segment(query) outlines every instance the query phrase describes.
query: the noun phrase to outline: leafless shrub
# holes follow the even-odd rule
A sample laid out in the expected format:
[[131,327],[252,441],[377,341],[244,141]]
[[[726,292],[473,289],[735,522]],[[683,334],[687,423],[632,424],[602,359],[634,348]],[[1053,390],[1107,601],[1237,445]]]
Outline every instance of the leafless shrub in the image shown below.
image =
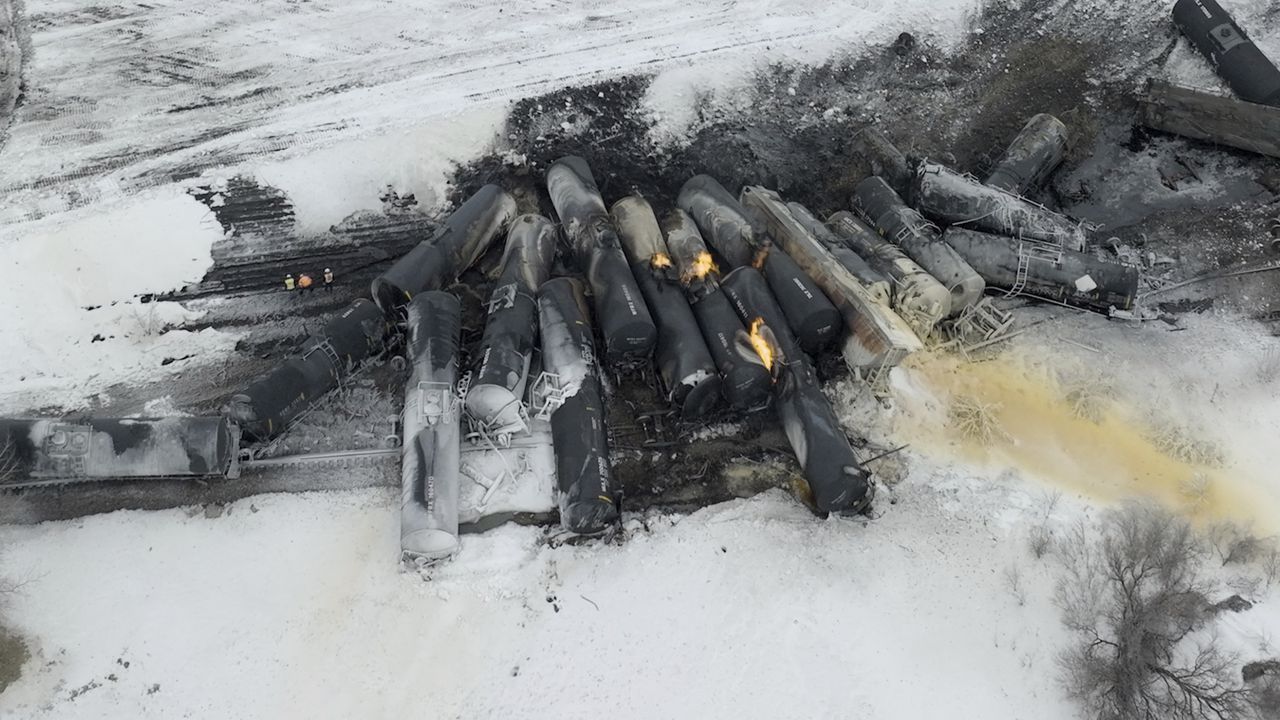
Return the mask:
[[1078,377],[1066,381],[1064,399],[1073,415],[1080,419],[1099,424],[1104,418],[1115,389],[1103,379],[1096,377]]
[[1234,681],[1232,658],[1218,649],[1213,639],[1199,639],[1210,618],[1206,596],[1212,589],[1199,573],[1206,550],[1188,523],[1151,505],[1131,505],[1109,514],[1095,536],[1082,523],[1059,549],[1065,567],[1054,597],[1075,640],[1061,656],[1062,680],[1068,692],[1085,706],[1092,717],[1114,720],[1228,720],[1247,717],[1250,706],[1249,691]]
[[1195,472],[1183,480],[1180,487],[1181,494],[1191,508],[1196,509],[1207,503],[1212,491],[1212,479],[1207,473]]
[[1055,491],[1045,494],[1041,511],[1037,522],[1031,528],[1028,535],[1028,546],[1033,556],[1037,559],[1041,559],[1052,550],[1054,537],[1049,521],[1062,496],[1061,491]]
[[1261,565],[1266,586],[1269,588],[1280,579],[1280,548],[1273,543],[1271,548],[1267,552],[1261,561]]
[[998,440],[1007,438],[1007,434],[1001,426],[996,415],[999,408],[998,404],[984,402],[971,396],[961,396],[953,399],[950,411],[951,420],[963,436],[984,445],[990,445]]
[[156,303],[152,302],[133,306],[131,313],[137,325],[139,333],[146,338],[159,334],[163,324],[158,316]]
[[1172,424],[1158,426],[1150,437],[1153,444],[1163,453],[1174,459],[1193,465],[1216,467],[1223,465],[1225,455],[1220,445],[1215,442],[1197,437],[1188,429]]
[[1273,544],[1269,539],[1256,537],[1246,528],[1232,522],[1219,522],[1211,526],[1206,534],[1215,554],[1223,566],[1248,563],[1263,559]]
[[1026,601],[1026,589],[1022,581],[1022,576],[1016,565],[1009,565],[1004,572],[1004,579],[1006,587],[1017,602],[1018,606],[1024,606]]

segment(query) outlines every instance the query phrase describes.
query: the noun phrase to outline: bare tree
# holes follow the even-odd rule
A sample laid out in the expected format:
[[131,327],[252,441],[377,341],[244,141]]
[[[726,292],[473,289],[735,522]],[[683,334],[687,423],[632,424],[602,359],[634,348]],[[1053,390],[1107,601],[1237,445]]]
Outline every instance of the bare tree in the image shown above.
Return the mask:
[[1249,692],[1235,681],[1232,658],[1218,649],[1213,639],[1202,633],[1211,617],[1206,596],[1212,587],[1199,574],[1207,551],[1188,523],[1154,506],[1134,504],[1108,514],[1096,536],[1082,524],[1059,547],[1064,569],[1054,598],[1076,640],[1060,657],[1065,689],[1085,705],[1092,716],[1104,720],[1227,720],[1250,716]]

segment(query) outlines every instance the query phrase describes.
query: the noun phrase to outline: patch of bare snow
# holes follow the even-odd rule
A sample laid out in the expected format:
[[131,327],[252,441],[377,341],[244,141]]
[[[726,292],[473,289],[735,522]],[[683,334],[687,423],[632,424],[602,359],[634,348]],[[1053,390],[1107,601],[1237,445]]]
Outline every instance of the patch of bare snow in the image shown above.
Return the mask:
[[120,382],[151,382],[184,368],[182,363],[160,366],[165,357],[197,356],[197,362],[214,359],[233,348],[235,337],[215,331],[164,330],[200,317],[175,302],[139,303],[139,294],[172,290],[200,279],[211,264],[210,248],[223,234],[210,210],[174,186],[107,208],[95,208],[0,229],[0,305],[8,309],[0,323],[0,334],[4,347],[0,355],[0,408],[25,408],[37,405],[79,406],[92,394]]

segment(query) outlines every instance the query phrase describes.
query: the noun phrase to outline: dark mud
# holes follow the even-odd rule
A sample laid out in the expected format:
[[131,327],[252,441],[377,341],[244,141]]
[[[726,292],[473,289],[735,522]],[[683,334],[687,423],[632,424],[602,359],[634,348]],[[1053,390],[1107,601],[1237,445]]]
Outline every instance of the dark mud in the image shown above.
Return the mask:
[[21,677],[23,667],[31,655],[24,641],[12,631],[0,623],[0,694],[9,686]]

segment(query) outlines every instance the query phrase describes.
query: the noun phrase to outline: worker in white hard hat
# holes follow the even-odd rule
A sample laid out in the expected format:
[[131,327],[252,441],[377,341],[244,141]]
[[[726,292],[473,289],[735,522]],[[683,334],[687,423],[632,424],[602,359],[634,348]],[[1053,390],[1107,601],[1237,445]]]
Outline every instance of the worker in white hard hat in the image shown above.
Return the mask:
[[287,274],[284,279],[284,286],[287,291],[291,291],[295,289],[295,281],[292,274]]
[[323,281],[326,292],[331,291],[333,279],[333,274],[330,268],[326,267],[323,273]]

